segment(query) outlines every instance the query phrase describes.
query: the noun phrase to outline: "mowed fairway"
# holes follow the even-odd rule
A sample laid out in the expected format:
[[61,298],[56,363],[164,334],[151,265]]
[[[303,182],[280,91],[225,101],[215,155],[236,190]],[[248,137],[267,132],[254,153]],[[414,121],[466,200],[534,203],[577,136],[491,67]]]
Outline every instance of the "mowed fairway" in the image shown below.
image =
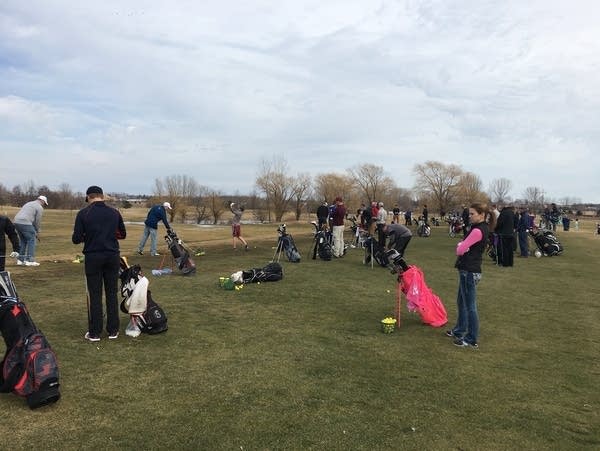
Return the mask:
[[[87,328],[83,265],[71,262],[82,247],[70,244],[74,212],[46,210],[38,253],[39,268],[17,267],[12,260],[7,265],[21,297],[58,354],[61,372],[61,401],[31,412],[23,399],[11,394],[0,394],[0,448],[73,450],[102,449],[180,449],[225,450],[304,449],[342,450],[405,449],[409,450],[600,449],[600,283],[598,277],[600,238],[592,232],[595,224],[582,222],[579,231],[558,232],[566,251],[561,257],[516,259],[514,268],[498,268],[486,257],[478,297],[481,325],[480,350],[455,348],[443,330],[421,325],[418,315],[402,310],[401,327],[391,335],[381,334],[379,321],[394,312],[396,279],[387,269],[362,265],[363,250],[350,248],[345,258],[328,262],[311,259],[312,227],[307,221],[287,223],[304,259],[295,265],[282,258],[285,274],[281,282],[246,285],[241,291],[223,291],[217,280],[238,270],[263,266],[273,258],[277,224],[242,226],[251,251],[232,251],[229,226],[203,227],[173,223],[176,233],[193,248],[202,247],[206,254],[195,258],[198,270],[194,277],[150,275],[162,258],[133,255],[143,227],[129,222],[128,237],[120,247],[131,263],[140,263],[148,276],[153,296],[169,315],[169,330],[164,334],[133,339],[123,335],[127,317],[121,314],[121,337],[89,344],[82,338]],[[446,227],[439,226],[429,238],[412,238],[405,259],[423,269],[429,286],[441,297],[451,322],[455,321],[457,277],[453,264],[456,239],[448,237]],[[123,210],[125,221],[142,221],[146,210]],[[161,240],[158,251],[166,255],[166,245]],[[13,218],[15,209],[4,209]]]

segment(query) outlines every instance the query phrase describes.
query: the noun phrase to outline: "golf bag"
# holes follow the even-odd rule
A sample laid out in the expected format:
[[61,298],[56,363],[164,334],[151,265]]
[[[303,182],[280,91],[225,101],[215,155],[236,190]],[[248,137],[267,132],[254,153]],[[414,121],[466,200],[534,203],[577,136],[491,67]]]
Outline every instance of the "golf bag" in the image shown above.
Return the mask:
[[454,238],[457,234],[461,234],[463,230],[464,225],[463,222],[462,217],[456,215],[452,215],[447,221],[449,225],[449,236]]
[[19,396],[25,397],[29,407],[33,409],[56,402],[60,399],[59,385],[59,370],[56,356],[44,334],[36,327],[24,303],[19,300],[15,287],[8,272],[2,271],[0,275],[0,328],[6,347],[6,351],[0,366],[0,392],[6,393],[11,392]]
[[409,311],[417,311],[421,317],[422,322],[433,327],[440,327],[447,323],[447,314],[445,308],[440,299],[426,284],[424,275],[421,269],[415,266],[411,265],[399,275],[400,288],[407,298],[407,307]]
[[315,260],[318,253],[320,259],[326,261],[330,261],[333,256],[333,252],[331,244],[331,233],[324,229],[319,229],[318,224],[314,221],[310,222],[315,226],[314,245],[312,259]]
[[184,275],[190,275],[194,274],[196,270],[196,266],[191,257],[191,253],[192,253],[178,237],[173,229],[168,229],[165,238],[168,248],[172,255],[178,268],[182,273]]
[[263,282],[278,281],[283,278],[283,269],[280,263],[276,262],[272,262],[261,268],[254,268],[243,271],[239,271],[231,275],[230,279],[237,284],[242,284]]
[[[300,262],[301,256],[291,235],[287,233],[285,224],[281,224],[277,229],[279,234],[278,242],[275,254],[277,255],[284,251],[288,261],[295,263]],[[279,261],[279,256],[276,260]],[[272,260],[275,261],[275,258]]]
[[142,333],[153,334],[157,334],[168,330],[167,317],[164,311],[153,299],[150,290],[148,290],[149,280],[142,274],[140,265],[129,266],[124,258],[121,258],[121,270],[120,277],[122,301],[120,305],[121,311],[130,315],[130,321],[126,329],[126,335],[133,337],[137,337]]
[[364,264],[369,264],[373,260],[381,266],[386,268],[389,264],[389,260],[386,254],[384,249],[374,237],[370,236],[365,240],[364,245],[365,255],[363,260]]
[[532,236],[537,247],[542,253],[543,255],[550,256],[556,256],[562,254],[563,250],[563,247],[555,235],[550,231],[543,231],[539,229],[537,230],[531,230],[530,235]]
[[431,233],[431,227],[427,224],[426,224],[424,220],[420,219],[418,223],[417,230],[417,235],[420,237],[429,237]]

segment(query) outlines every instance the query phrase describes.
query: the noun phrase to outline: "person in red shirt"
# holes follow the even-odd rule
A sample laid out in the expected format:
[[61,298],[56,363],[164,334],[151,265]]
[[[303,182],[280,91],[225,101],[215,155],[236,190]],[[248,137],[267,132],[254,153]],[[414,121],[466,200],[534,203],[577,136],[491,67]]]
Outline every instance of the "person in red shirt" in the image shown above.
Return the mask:
[[344,255],[344,245],[343,234],[345,225],[344,224],[346,213],[346,208],[341,197],[337,196],[335,200],[335,208],[332,215],[333,248],[333,256],[339,258]]

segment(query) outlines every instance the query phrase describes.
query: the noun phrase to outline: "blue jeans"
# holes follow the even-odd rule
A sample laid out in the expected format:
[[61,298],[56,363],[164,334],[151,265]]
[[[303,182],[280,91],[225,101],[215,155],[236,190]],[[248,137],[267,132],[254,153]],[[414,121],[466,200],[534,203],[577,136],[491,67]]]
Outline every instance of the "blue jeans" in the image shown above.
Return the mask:
[[519,239],[520,255],[525,257],[529,255],[528,244],[528,235],[529,235],[527,231],[519,231],[518,233]]
[[143,234],[138,246],[138,250],[142,252],[148,238],[150,236],[150,252],[152,255],[157,253],[157,229],[152,228],[147,226],[145,226]]
[[35,261],[36,235],[36,231],[33,225],[15,223],[14,226],[18,233],[20,241],[20,254],[18,260],[22,262],[29,261]]
[[457,299],[458,320],[456,324],[452,330],[453,334],[458,337],[462,336],[465,341],[470,344],[478,343],[479,321],[476,300],[476,286],[481,277],[481,273],[473,273],[461,270],[459,272],[459,285]]

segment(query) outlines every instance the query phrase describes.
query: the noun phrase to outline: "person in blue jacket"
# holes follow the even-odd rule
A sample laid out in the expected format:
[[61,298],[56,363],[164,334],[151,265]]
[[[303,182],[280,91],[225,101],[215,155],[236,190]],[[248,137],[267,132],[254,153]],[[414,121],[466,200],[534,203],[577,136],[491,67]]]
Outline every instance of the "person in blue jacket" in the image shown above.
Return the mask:
[[171,210],[172,208],[169,202],[165,202],[161,205],[156,205],[151,208],[144,223],[145,225],[143,233],[138,246],[137,252],[139,255],[143,255],[143,249],[149,236],[150,238],[150,252],[152,256],[158,256],[160,255],[157,250],[157,232],[158,224],[161,220],[168,231],[170,228],[165,210]]

